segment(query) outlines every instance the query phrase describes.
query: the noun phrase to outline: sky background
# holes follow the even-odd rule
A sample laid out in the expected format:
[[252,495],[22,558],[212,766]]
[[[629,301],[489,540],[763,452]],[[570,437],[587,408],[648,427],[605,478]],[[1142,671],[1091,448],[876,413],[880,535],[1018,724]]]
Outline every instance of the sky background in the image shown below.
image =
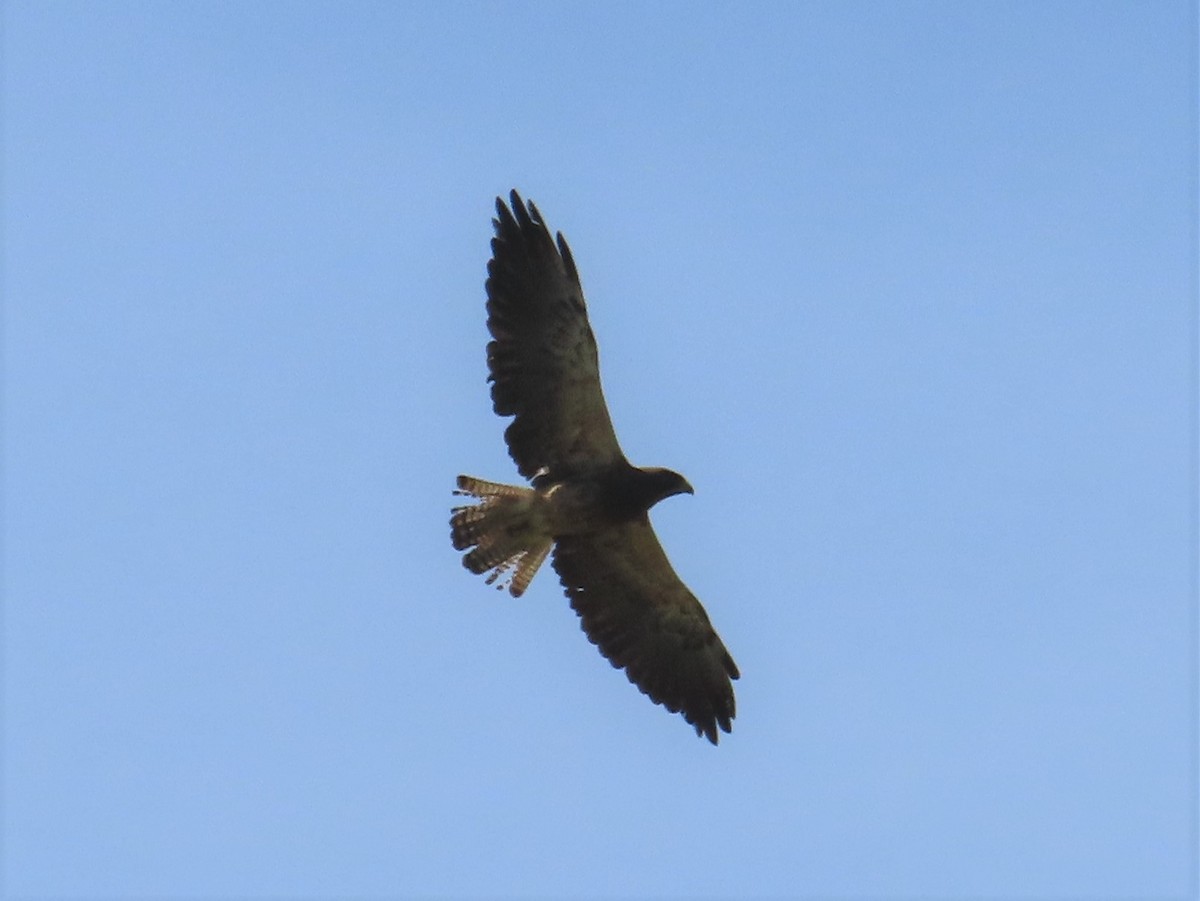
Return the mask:
[[[1196,892],[1196,13],[1193,3],[461,4],[7,2],[3,8],[4,592],[3,625],[3,890],[9,898],[486,897],[1183,897]],[[446,524],[457,473],[516,481],[485,386],[484,279],[495,196],[517,186],[569,240],[583,277],[612,415],[629,458],[682,471],[697,489],[654,508],[655,529],[741,667],[736,728],[715,749],[641,695],[588,644],[550,569],[517,601],[462,569]]]

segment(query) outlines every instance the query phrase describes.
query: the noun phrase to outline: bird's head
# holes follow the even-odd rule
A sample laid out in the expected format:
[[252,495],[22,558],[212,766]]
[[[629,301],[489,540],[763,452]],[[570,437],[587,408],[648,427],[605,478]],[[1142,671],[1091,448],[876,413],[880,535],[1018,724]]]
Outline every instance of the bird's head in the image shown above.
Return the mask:
[[682,475],[669,469],[655,467],[642,469],[646,477],[651,506],[668,497],[680,494],[694,494],[694,490],[690,484]]

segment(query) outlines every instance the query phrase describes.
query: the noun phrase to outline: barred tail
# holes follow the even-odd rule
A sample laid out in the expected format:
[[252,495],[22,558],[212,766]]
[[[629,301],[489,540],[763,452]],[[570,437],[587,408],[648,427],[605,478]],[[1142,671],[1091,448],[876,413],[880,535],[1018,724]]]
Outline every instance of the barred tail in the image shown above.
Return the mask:
[[452,543],[456,550],[468,550],[463,559],[463,565],[472,572],[479,574],[492,570],[485,581],[491,585],[503,577],[497,589],[507,587],[514,598],[522,595],[551,548],[552,542],[540,509],[541,498],[533,489],[490,482],[460,474],[454,494],[481,499],[478,504],[453,508],[450,521]]

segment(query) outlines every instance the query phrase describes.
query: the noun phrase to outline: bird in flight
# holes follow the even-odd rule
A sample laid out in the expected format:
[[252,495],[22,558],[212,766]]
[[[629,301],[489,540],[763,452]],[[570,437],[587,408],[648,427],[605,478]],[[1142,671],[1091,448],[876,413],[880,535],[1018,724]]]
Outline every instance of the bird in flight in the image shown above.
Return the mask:
[[554,240],[534,202],[525,203],[514,189],[510,206],[497,198],[487,282],[488,367],[494,413],[513,418],[504,432],[509,452],[529,486],[505,485],[460,474],[455,493],[475,500],[453,509],[450,522],[453,547],[464,553],[464,567],[520,597],[548,554],[588,639],[653,702],[679,714],[715,746],[719,728],[728,733],[736,710],[731,681],[740,673],[698,600],[675,573],[650,523],[647,510],[666,497],[694,491],[682,475],[664,468],[638,468],[629,463],[619,445],[601,388],[597,350],[576,266],[561,232]]

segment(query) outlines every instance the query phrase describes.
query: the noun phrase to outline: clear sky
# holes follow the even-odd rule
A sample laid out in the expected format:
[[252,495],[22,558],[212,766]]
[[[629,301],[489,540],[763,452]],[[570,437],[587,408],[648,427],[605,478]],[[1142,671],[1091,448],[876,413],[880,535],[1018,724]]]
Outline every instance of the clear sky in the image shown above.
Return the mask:
[[[4,559],[3,888],[10,898],[251,897],[1183,897],[1196,891],[1196,14],[1192,3],[458,4],[7,2],[3,22]],[[517,480],[486,392],[483,290],[494,197],[517,186],[571,242],[589,301],[610,409],[629,458],[682,471],[697,490],[656,507],[652,520],[678,572],[702,600],[742,671],[734,731],[716,749],[641,695],[588,644],[549,568],[515,601],[464,570],[447,537],[454,476]]]

